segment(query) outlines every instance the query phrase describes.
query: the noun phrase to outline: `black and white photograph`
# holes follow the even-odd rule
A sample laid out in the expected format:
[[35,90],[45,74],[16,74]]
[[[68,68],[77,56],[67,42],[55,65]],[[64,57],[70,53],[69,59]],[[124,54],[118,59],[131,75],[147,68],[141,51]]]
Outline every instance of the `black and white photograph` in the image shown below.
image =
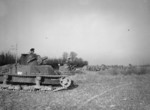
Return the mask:
[[150,0],[0,0],[0,110],[150,110]]

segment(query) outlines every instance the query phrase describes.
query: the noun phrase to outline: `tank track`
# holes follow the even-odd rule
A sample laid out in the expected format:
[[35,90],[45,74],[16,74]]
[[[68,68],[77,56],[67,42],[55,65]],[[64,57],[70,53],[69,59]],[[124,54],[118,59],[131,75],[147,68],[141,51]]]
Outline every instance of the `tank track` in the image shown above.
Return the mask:
[[43,92],[47,91],[51,91],[55,92],[63,90],[67,90],[69,88],[65,87],[60,87],[46,86],[42,86],[38,87],[35,85],[36,86],[32,85],[34,86],[28,86],[14,85],[5,85],[1,84],[0,87],[0,91],[10,90],[11,91],[26,91],[30,92],[39,91],[45,91]]
[[19,90],[30,91],[51,91],[54,89],[52,87],[42,86],[38,87],[34,86],[28,86],[14,85],[2,85],[4,84],[0,85],[0,90],[14,90],[12,91],[16,90],[21,91]]
[[[18,75],[8,75],[4,74],[6,75],[0,75],[1,80],[0,89],[1,90],[8,90],[17,91],[15,90],[20,91],[31,91],[29,92],[34,91],[54,91],[54,92],[62,90],[67,89],[73,84],[73,81],[68,78],[64,76],[50,75],[52,76],[29,76],[23,75],[25,76],[21,75],[22,76]],[[50,80],[54,78],[55,79],[56,77],[57,81],[57,82],[59,86],[55,86],[54,84],[48,84],[48,85],[44,83],[49,83],[49,79]],[[29,81],[32,80],[32,84],[27,84],[29,79]],[[43,84],[41,84],[43,79],[45,78],[45,81],[47,81],[47,82],[43,82]],[[13,82],[14,81],[18,81],[17,84]],[[21,81],[24,84],[20,84]],[[58,82],[59,80],[59,84]]]

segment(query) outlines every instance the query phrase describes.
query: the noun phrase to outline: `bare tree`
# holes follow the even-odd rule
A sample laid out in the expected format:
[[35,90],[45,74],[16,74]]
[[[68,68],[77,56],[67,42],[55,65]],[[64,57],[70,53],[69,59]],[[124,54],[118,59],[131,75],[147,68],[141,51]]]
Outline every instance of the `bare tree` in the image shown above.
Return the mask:
[[63,57],[63,61],[66,61],[68,58],[68,53],[66,52],[64,52],[62,56]]
[[75,60],[77,57],[77,53],[76,53],[72,51],[71,53],[70,51],[70,58],[72,61],[76,61]]

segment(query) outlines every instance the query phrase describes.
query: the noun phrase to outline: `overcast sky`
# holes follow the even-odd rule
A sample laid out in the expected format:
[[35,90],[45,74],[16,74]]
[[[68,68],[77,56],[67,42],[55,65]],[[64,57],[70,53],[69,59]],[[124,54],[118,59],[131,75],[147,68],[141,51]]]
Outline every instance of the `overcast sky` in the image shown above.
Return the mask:
[[79,57],[89,61],[89,64],[130,64],[145,64],[150,63],[150,0],[0,0],[0,51],[7,51],[9,50],[13,52],[12,48],[11,50],[12,45],[18,44],[18,51],[19,55],[22,53],[27,53],[31,48],[35,48],[36,53],[42,56],[47,56],[50,58],[55,58],[61,57],[63,52],[68,52],[73,51],[77,53]]

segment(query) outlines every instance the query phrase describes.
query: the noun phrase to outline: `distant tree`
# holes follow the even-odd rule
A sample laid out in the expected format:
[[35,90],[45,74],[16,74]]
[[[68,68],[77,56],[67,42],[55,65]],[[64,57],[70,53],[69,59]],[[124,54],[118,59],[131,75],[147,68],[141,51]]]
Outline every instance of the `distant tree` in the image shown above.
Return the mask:
[[1,52],[0,55],[0,66],[8,64],[12,64],[15,63],[15,55],[9,52]]
[[70,58],[72,61],[76,61],[75,60],[77,57],[77,53],[76,53],[72,51],[71,53],[70,51]]
[[64,63],[66,61],[68,57],[68,53],[66,52],[64,52],[62,56],[63,58]]
[[88,65],[88,61],[84,61],[82,58],[78,58],[77,55],[77,53],[75,52],[70,52],[70,54],[69,54],[66,52],[65,51],[62,55],[62,57],[58,59],[56,58],[51,58],[47,60],[47,65],[51,65],[52,67],[57,69],[59,65],[61,66],[67,63],[66,62],[68,59],[68,55],[70,58],[70,63],[68,63],[72,66],[78,67],[82,67],[86,65]]
[[54,69],[58,69],[59,68],[59,64],[63,65],[62,64],[62,59],[58,58],[60,59],[55,58],[51,58],[47,60],[46,65],[51,65]]
[[72,65],[75,65],[77,67],[82,67],[89,64],[88,63],[88,62],[83,60],[82,58],[76,58],[72,63]]
[[87,65],[88,65],[88,61],[84,61],[84,66]]
[[132,67],[132,64],[129,64],[129,67]]

